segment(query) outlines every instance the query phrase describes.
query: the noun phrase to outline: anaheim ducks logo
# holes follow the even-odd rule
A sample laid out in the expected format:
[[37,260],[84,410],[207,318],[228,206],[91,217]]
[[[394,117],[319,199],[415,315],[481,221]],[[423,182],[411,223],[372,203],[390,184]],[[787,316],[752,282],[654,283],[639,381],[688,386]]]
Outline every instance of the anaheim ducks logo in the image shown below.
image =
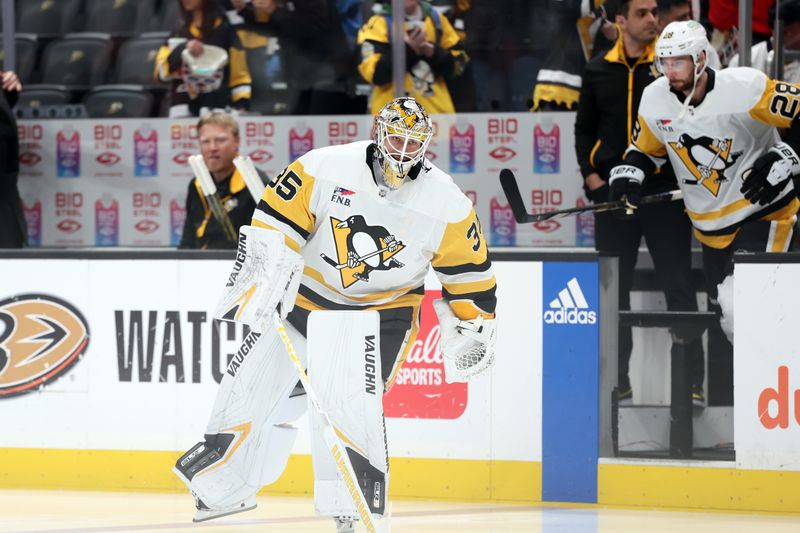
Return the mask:
[[362,215],[353,215],[344,220],[339,220],[334,217],[330,218],[333,235],[336,246],[336,260],[323,253],[321,257],[330,265],[339,270],[343,287],[346,288],[358,281],[368,282],[370,273],[375,270],[389,270],[395,268],[401,268],[405,265],[393,257],[405,248],[404,244],[396,239],[391,233],[382,226],[369,226]]
[[79,359],[88,347],[89,335],[88,324],[79,311],[70,304],[52,296],[41,294],[23,294],[0,302],[0,399],[34,391],[43,385],[52,382],[67,372]]
[[701,184],[716,197],[718,195],[721,184],[729,179],[723,173],[734,164],[743,153],[742,151],[732,152],[732,139],[713,139],[704,135],[695,139],[686,134],[682,134],[677,142],[669,142],[669,146],[673,149],[695,179],[684,179],[683,184],[694,185]]

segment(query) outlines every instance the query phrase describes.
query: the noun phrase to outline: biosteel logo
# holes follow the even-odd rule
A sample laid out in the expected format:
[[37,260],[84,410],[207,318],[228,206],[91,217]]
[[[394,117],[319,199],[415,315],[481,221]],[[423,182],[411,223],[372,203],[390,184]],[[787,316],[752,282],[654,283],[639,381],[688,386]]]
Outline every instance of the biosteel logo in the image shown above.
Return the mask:
[[[758,400],[758,414],[760,422],[765,428],[770,430],[778,428],[785,429],[789,428],[789,416],[791,411],[789,379],[789,368],[781,365],[778,369],[778,385],[777,389],[770,387],[765,388],[760,394]],[[796,389],[792,394],[794,402],[794,421],[800,426],[800,389]],[[774,415],[770,414],[770,406],[775,404],[777,408]]]
[[137,222],[134,226],[138,232],[146,234],[150,234],[154,232],[159,229],[160,225],[156,221],[148,219],[144,219]]
[[31,152],[24,152],[19,154],[19,163],[26,166],[33,166],[37,164],[41,161],[41,156],[35,153]]
[[264,164],[273,159],[273,155],[269,152],[263,149],[258,149],[251,152],[249,156],[253,162],[260,164]]
[[420,329],[415,341],[409,350],[404,363],[396,373],[391,387],[384,397],[384,408],[386,417],[398,418],[455,419],[460,417],[466,409],[468,398],[467,383],[447,383],[444,378],[443,357],[440,348],[441,332],[437,317],[432,306],[433,299],[441,298],[441,291],[426,291],[421,307],[421,320]]
[[182,152],[178,153],[173,156],[173,160],[176,164],[184,166],[188,165],[188,159],[191,154],[187,152]]
[[572,278],[568,282],[566,287],[559,292],[558,297],[552,300],[549,305],[550,309],[544,312],[544,322],[550,324],[558,324],[585,325],[594,324],[598,321],[596,312],[590,309],[588,303],[580,286],[576,278]]
[[105,166],[113,166],[117,164],[121,160],[120,156],[114,153],[110,152],[103,152],[96,157],[97,162]]
[[64,219],[55,226],[62,232],[70,234],[74,233],[81,229],[82,226],[81,223],[76,220],[72,219]]
[[550,220],[540,221],[534,222],[533,227],[537,230],[546,233],[551,233],[561,228],[561,224],[556,220]]
[[517,155],[516,151],[508,147],[504,146],[500,146],[491,151],[489,154],[491,157],[499,161],[504,162],[508,161],[513,158]]

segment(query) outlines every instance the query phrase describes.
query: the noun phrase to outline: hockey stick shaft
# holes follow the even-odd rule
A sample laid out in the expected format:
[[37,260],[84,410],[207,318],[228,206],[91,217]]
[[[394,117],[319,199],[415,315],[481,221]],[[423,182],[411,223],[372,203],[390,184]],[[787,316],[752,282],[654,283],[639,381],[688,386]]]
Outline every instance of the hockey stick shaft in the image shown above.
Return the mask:
[[197,179],[212,215],[220,224],[227,238],[233,242],[238,242],[238,235],[221,203],[221,201],[215,185],[208,169],[200,155],[194,155],[189,157],[189,163],[196,178]]
[[[516,221],[520,223],[530,223],[576,215],[587,212],[594,213],[627,208],[630,206],[625,199],[591,205],[584,207],[571,208],[543,213],[529,213],[521,196],[517,181],[513,173],[507,169],[503,169],[500,175],[501,185],[508,200]],[[639,205],[641,206],[678,200],[683,198],[682,190],[674,190],[642,197]]]
[[300,380],[313,407],[323,420],[323,435],[331,453],[334,461],[353,501],[355,507],[366,529],[370,533],[378,532],[375,519],[361,490],[355,473],[344,445],[328,415],[323,409],[315,393],[305,369],[297,353],[279,314],[275,312],[273,316],[274,325],[298,374]]
[[264,191],[264,186],[259,176],[251,159],[240,155],[234,158],[233,162],[243,179],[250,193],[256,204],[258,204]]

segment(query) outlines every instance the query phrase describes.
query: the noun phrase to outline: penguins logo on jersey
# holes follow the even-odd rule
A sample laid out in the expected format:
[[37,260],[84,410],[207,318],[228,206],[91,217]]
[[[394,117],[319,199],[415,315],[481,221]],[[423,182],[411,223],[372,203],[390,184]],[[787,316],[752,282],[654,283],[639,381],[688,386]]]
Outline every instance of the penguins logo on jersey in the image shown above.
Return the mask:
[[395,255],[405,248],[404,244],[396,239],[386,228],[379,226],[370,226],[362,215],[353,215],[342,221],[331,216],[331,227],[336,248],[336,259],[321,253],[321,257],[330,265],[340,271],[343,288],[347,288],[358,281],[368,282],[372,271],[377,270],[387,270],[404,267],[403,263],[396,259]]
[[677,142],[669,142],[669,145],[675,152],[695,179],[684,179],[684,183],[692,185],[700,184],[717,197],[722,183],[730,179],[723,173],[729,168],[734,165],[743,152],[732,152],[733,138],[721,139],[715,139],[705,136],[701,136],[696,139],[686,134],[681,134]]
[[79,311],[69,303],[53,296],[42,294],[22,294],[0,302],[0,399],[34,391],[54,381],[66,373],[85,353],[89,343],[89,330],[88,323]]

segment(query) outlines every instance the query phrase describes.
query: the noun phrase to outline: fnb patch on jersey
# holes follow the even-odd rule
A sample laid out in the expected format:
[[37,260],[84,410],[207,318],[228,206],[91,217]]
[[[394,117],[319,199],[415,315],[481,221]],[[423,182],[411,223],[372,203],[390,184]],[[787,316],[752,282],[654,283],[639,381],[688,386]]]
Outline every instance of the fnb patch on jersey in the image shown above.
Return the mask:
[[331,198],[331,202],[335,203],[349,207],[351,205],[349,196],[354,196],[356,192],[340,186],[335,187]]

